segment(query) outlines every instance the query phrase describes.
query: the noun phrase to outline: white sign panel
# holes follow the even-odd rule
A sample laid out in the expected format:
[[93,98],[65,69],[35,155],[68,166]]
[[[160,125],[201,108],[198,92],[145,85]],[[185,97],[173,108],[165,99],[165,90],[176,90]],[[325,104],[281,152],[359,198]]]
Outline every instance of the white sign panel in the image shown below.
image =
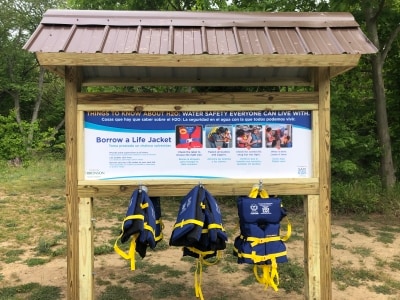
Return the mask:
[[311,155],[312,133],[311,111],[205,111],[201,112],[85,112],[84,120],[85,180],[106,180],[199,179],[232,179],[291,178],[310,177],[312,159]]

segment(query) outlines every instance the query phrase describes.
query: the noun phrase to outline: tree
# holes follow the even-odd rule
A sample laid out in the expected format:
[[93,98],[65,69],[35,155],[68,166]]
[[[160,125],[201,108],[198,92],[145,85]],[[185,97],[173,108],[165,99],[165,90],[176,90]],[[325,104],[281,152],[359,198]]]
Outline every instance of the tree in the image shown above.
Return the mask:
[[68,5],[73,8],[80,9],[107,10],[173,10],[177,11],[192,10],[223,10],[227,8],[227,1],[223,0],[131,0],[118,2],[111,0],[68,0]]
[[[54,87],[53,82],[61,83],[54,76],[50,75],[41,67],[39,67],[33,54],[29,53],[22,49],[23,46],[36,28],[46,9],[57,5],[60,1],[41,2],[41,0],[24,1],[4,0],[0,0],[2,8],[0,12],[0,95],[1,99],[0,110],[3,114],[9,114],[10,110],[17,124],[21,138],[17,139],[22,144],[19,146],[28,150],[33,149],[36,144],[34,135],[38,133],[39,119],[39,113],[44,101],[44,96],[49,95],[49,90]],[[16,151],[14,155],[18,156],[21,151]],[[26,126],[27,119],[30,126]],[[45,80],[50,78],[50,82]],[[52,95],[58,94],[53,92]],[[58,86],[56,90],[60,89]]]
[[[375,98],[376,113],[378,136],[379,141],[382,151],[380,172],[381,176],[382,184],[385,188],[392,188],[396,182],[395,168],[393,162],[391,141],[388,121],[386,97],[383,72],[384,64],[390,50],[394,41],[398,37],[400,30],[400,24],[397,18],[397,21],[385,42],[383,48],[381,45],[378,32],[378,21],[384,12],[385,6],[385,1],[381,0],[378,6],[375,8],[369,5],[365,8],[365,16],[367,31],[371,40],[380,51],[376,55],[372,57],[372,63],[373,79],[374,83],[373,87]],[[400,13],[396,14],[400,19]]]
[[390,189],[396,184],[396,170],[394,165],[389,123],[388,122],[387,101],[386,96],[384,67],[394,43],[398,37],[400,32],[400,0],[394,0],[353,1],[352,2],[331,0],[332,8],[339,10],[351,11],[359,21],[362,20],[366,27],[367,34],[372,42],[379,51],[376,55],[371,56],[371,60],[376,119],[378,143],[381,151],[380,168],[380,176],[383,188]]

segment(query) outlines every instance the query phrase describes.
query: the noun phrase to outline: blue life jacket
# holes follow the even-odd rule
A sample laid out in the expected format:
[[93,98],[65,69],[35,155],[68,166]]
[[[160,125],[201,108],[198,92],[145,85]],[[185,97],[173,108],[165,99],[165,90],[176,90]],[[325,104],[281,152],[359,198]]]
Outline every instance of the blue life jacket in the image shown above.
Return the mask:
[[[183,256],[191,256],[197,258],[195,278],[195,289],[196,297],[203,299],[201,288],[201,276],[203,263],[209,265],[218,262],[221,255],[221,250],[226,249],[226,242],[228,238],[222,223],[222,217],[220,209],[215,198],[201,185],[197,185],[185,196],[181,202],[176,222],[173,229],[170,241],[170,246],[183,246]],[[204,260],[215,256],[217,259],[211,263]]]
[[[173,229],[170,241],[170,246],[181,246],[194,250],[198,250],[196,254],[191,255],[197,258],[203,252],[207,252],[212,251],[215,257],[216,251],[226,249],[227,235],[222,224],[222,216],[216,200],[203,186],[197,185],[185,196],[181,202],[176,222]],[[190,255],[190,251],[186,251],[187,255]]]
[[[156,210],[151,200],[145,191],[141,189],[136,189],[132,194],[126,214],[121,227],[121,232],[114,245],[114,250],[122,257],[128,260],[131,260],[131,270],[135,270],[135,255],[136,251],[143,259],[146,255],[147,247],[154,249],[157,243],[156,238],[157,225],[156,224]],[[118,245],[119,242],[124,243],[130,239],[131,240],[129,252],[127,253],[120,249]]]
[[[254,264],[254,272],[258,281],[267,287],[270,286],[276,291],[279,283],[279,276],[277,270],[277,263],[284,263],[288,261],[286,247],[284,243],[289,237],[291,228],[289,223],[287,235],[284,237],[280,237],[280,222],[287,215],[285,210],[282,206],[281,199],[272,197],[262,198],[259,194],[256,198],[250,197],[239,197],[237,203],[240,227],[240,235],[235,238],[234,245],[234,253],[237,257],[237,263],[243,263]],[[263,270],[263,277],[259,277],[257,271],[257,266],[261,266]]]
[[153,204],[155,211],[156,226],[155,233],[155,237],[156,243],[157,243],[163,239],[163,231],[164,225],[162,221],[160,197],[150,197],[150,199]]

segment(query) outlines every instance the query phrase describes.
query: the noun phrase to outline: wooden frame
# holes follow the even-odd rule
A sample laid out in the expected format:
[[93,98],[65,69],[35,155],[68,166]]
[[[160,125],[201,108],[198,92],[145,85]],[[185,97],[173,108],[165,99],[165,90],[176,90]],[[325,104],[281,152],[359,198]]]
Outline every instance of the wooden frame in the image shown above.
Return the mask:
[[[332,299],[331,275],[330,152],[330,79],[357,66],[361,55],[376,53],[377,49],[364,35],[350,13],[279,13],[251,14],[191,12],[141,12],[49,10],[24,48],[34,53],[40,65],[65,79],[66,170],[67,242],[67,300],[94,299],[93,256],[93,233],[92,214],[94,197],[127,196],[139,185],[134,181],[114,181],[84,180],[84,111],[241,111],[300,110],[312,112],[312,174],[310,178],[258,178],[272,195],[304,195],[304,217],[305,299]],[[82,93],[82,86],[161,86],[253,86],[315,87],[312,92],[236,93],[131,94],[113,93]],[[191,180],[158,180],[140,183],[149,186],[150,195],[176,196],[183,195],[198,182]],[[253,180],[244,179],[234,185],[224,180],[201,181],[213,195],[247,195],[249,186],[254,184]],[[181,27],[194,28],[197,33],[179,40],[174,40],[174,30]],[[161,25],[169,38],[160,39],[160,34],[152,36],[151,30],[143,35],[142,27],[157,28]],[[263,34],[241,36],[237,33],[240,28],[259,28]],[[218,29],[226,27],[232,34],[214,34],[205,27]],[[128,30],[133,38],[118,37],[118,27]],[[312,34],[313,29],[326,29],[327,35]],[[278,37],[271,39],[269,28],[274,28]],[[291,37],[287,35],[288,28],[297,34]],[[156,41],[149,46],[147,40]],[[140,48],[143,37],[145,46]],[[230,46],[216,47],[217,44]]]
[[[200,94],[96,94],[80,93],[79,67],[66,67],[66,75],[67,174],[68,272],[68,299],[94,299],[93,258],[93,232],[92,217],[93,197],[123,196],[128,198],[133,190],[139,183],[127,181],[98,181],[84,180],[83,162],[83,112],[88,111],[177,111],[272,110],[312,110],[313,134],[312,156],[313,162],[313,174],[311,178],[276,179],[262,178],[263,184],[271,194],[286,195],[305,195],[304,205],[305,211],[305,239],[304,244],[305,266],[305,299],[331,299],[330,228],[330,123],[329,89],[330,81],[329,68],[316,68],[316,81],[315,92],[299,93],[244,93],[222,94],[218,93]],[[183,195],[198,182],[190,180],[168,180],[158,181],[140,182],[149,187],[150,195],[177,196]],[[239,195],[248,193],[249,186],[255,184],[254,180],[245,179],[236,184],[233,190],[231,182],[224,180],[211,180],[202,182],[210,192],[216,195]]]

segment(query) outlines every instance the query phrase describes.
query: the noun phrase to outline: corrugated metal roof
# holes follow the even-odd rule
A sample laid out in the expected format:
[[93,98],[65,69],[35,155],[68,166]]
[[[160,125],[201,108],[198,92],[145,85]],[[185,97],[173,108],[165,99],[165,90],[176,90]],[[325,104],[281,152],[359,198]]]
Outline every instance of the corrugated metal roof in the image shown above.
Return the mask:
[[[70,10],[49,10],[44,15],[40,25],[24,47],[27,51],[43,54],[96,54],[173,55],[201,55],[201,61],[207,60],[207,56],[218,55],[228,59],[225,67],[235,67],[234,61],[230,62],[228,57],[246,54],[249,61],[253,55],[300,55],[300,60],[302,55],[355,55],[375,53],[376,49],[363,33],[350,13],[264,13],[198,12],[144,11],[92,11]],[[107,71],[119,76],[133,72],[126,70],[106,70],[119,64],[110,57],[106,60],[90,61],[90,66],[97,65],[102,68],[95,72]],[[73,64],[84,66],[89,63],[86,57],[75,56]],[[292,68],[288,78],[307,73]],[[153,70],[147,70],[149,74],[161,71],[153,66]],[[85,69],[86,76],[95,73]],[[133,71],[135,73],[146,72],[146,69]],[[289,60],[287,67],[293,67]],[[257,82],[264,79],[255,77]],[[162,68],[163,59],[159,61]],[[305,77],[310,78],[309,73]]]
[[108,53],[171,54],[254,54],[359,54],[375,52],[376,50],[366,38],[350,14],[346,13],[231,13],[124,11],[94,11],[50,10],[44,16],[40,26],[24,48],[33,52]]

